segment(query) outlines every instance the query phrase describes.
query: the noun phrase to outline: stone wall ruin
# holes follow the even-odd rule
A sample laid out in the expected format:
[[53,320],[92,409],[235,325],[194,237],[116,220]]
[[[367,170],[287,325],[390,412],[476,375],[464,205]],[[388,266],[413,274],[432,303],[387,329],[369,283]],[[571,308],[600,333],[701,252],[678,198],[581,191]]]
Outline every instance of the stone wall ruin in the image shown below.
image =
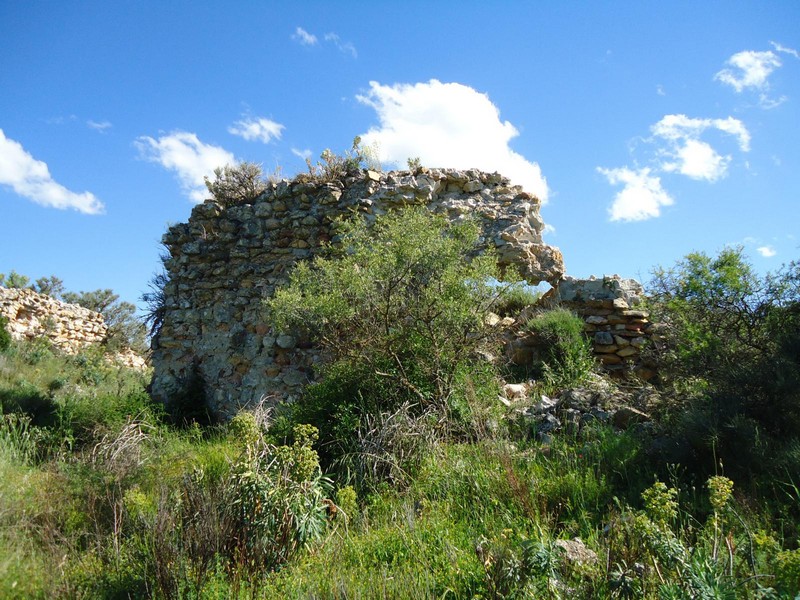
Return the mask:
[[65,303],[46,295],[39,294],[31,289],[11,289],[0,287],[0,315],[8,319],[7,329],[14,340],[29,340],[42,337],[48,339],[57,349],[70,354],[76,353],[86,346],[104,341],[107,334],[107,327],[101,314],[77,305]]
[[476,170],[420,169],[414,172],[405,171],[385,173],[366,171],[332,182],[302,179],[269,184],[267,190],[253,202],[228,206],[211,199],[195,207],[188,222],[171,227],[162,239],[170,254],[165,266],[169,280],[164,289],[165,311],[160,333],[154,342],[152,359],[154,372],[150,393],[164,402],[199,378],[204,387],[211,410],[227,415],[266,396],[276,400],[296,398],[303,387],[313,380],[320,354],[308,341],[274,333],[264,320],[263,300],[285,281],[295,262],[311,258],[336,236],[335,223],[338,218],[359,215],[369,219],[404,206],[421,206],[454,220],[476,218],[480,224],[484,246],[495,248],[501,266],[513,265],[531,285],[544,281],[555,284],[565,276],[561,251],[542,242],[544,224],[539,214],[540,201],[498,174],[488,174]]
[[[597,278],[579,279],[565,277],[541,299],[539,306],[546,307],[562,306],[571,310],[584,320],[586,334],[592,345],[592,349],[602,369],[612,377],[625,377],[632,374],[641,379],[650,380],[656,375],[655,365],[646,359],[643,351],[659,327],[649,321],[649,312],[641,307],[644,291],[639,281],[614,275]],[[530,364],[536,352],[538,343],[535,336],[521,328],[507,343],[507,355],[512,362],[519,365]],[[529,315],[522,314],[520,319],[523,323]]]
[[[303,176],[292,181],[272,182],[255,201],[227,205],[212,198],[194,208],[188,222],[172,226],[162,239],[167,249],[164,318],[152,349],[153,377],[150,394],[166,403],[186,389],[203,389],[211,411],[228,415],[267,396],[271,402],[295,399],[314,378],[321,354],[308,340],[274,332],[266,321],[263,301],[285,282],[297,261],[309,260],[336,239],[336,220],[358,216],[371,220],[399,207],[421,206],[454,220],[476,217],[481,227],[483,246],[495,249],[501,266],[513,265],[529,284],[550,283],[553,287],[541,304],[566,306],[582,317],[599,363],[610,375],[636,375],[646,380],[654,375],[653,367],[642,360],[642,350],[652,332],[647,312],[638,307],[643,292],[639,282],[615,276],[580,280],[566,277],[561,251],[542,242],[543,223],[539,213],[540,201],[500,175],[474,170],[422,169],[385,173],[367,170],[333,182]],[[532,342],[521,326],[521,320],[509,341],[508,355],[516,362],[526,361]]]

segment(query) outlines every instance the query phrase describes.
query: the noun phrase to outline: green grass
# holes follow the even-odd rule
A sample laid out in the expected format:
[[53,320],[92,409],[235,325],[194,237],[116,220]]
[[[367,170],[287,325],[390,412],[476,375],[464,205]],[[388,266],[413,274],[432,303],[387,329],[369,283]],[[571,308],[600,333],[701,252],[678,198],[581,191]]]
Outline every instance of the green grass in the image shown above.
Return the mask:
[[[310,539],[274,571],[239,567],[223,550],[206,557],[201,551],[224,526],[225,493],[236,464],[242,465],[249,438],[266,435],[253,418],[238,420],[249,426],[174,427],[144,393],[145,377],[109,367],[91,354],[79,359],[60,356],[44,348],[15,345],[0,356],[0,598],[512,598],[697,597],[701,592],[719,596],[729,589],[742,598],[792,598],[797,589],[799,527],[796,443],[774,458],[785,477],[734,483],[733,497],[715,512],[703,481],[696,481],[686,465],[670,467],[653,459],[653,436],[597,425],[572,435],[556,434],[547,445],[532,440],[525,428],[500,426],[476,434],[433,437],[400,486],[382,480],[361,488],[355,499],[343,472],[329,493],[334,503],[321,539]],[[596,563],[581,565],[567,562],[554,542],[578,537],[599,557]],[[669,494],[644,493],[657,479],[675,490],[676,508],[658,504]],[[479,412],[488,393],[473,392],[471,410]],[[513,415],[491,410],[486,418],[508,421]]]

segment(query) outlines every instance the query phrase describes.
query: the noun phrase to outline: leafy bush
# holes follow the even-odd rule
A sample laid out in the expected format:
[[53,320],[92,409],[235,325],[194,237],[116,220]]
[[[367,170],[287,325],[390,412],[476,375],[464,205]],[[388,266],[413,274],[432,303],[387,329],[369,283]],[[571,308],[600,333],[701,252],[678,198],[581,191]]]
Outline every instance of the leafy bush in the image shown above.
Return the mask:
[[523,283],[518,283],[508,287],[493,308],[494,311],[501,316],[515,316],[526,307],[535,305],[541,297],[540,293],[532,289]]
[[563,308],[557,308],[536,314],[525,326],[538,337],[539,346],[544,348],[544,355],[541,362],[541,370],[547,386],[554,389],[579,385],[592,373],[595,364],[590,345],[584,334],[584,322],[577,315]]
[[474,429],[469,424],[481,402],[497,398],[481,380],[494,380],[494,371],[484,378],[477,351],[492,346],[495,332],[484,325],[484,316],[508,287],[494,284],[499,276],[493,254],[473,257],[479,242],[476,222],[451,223],[424,210],[414,209],[380,216],[371,228],[363,220],[341,223],[341,244],[330,257],[317,257],[313,263],[300,263],[292,273],[289,284],[277,292],[267,305],[276,329],[314,338],[330,357],[321,382],[307,390],[304,399],[293,407],[293,421],[315,424],[324,435],[320,448],[326,465],[346,456],[353,474],[372,475],[394,479],[409,466],[403,463],[413,455],[401,441],[401,429],[421,440]]
[[321,536],[327,524],[327,509],[330,502],[325,500],[331,488],[330,482],[321,475],[317,453],[311,447],[318,437],[317,428],[299,425],[294,429],[295,441],[291,446],[275,446],[265,443],[263,438],[248,442],[244,456],[234,467],[227,494],[227,501],[230,508],[234,532],[227,549],[230,559],[236,564],[249,572],[274,569],[282,565],[300,548]]
[[11,344],[12,339],[10,333],[7,328],[8,324],[8,320],[4,317],[0,315],[0,352],[3,352],[7,350]]
[[214,171],[214,181],[205,178],[205,184],[214,199],[224,206],[228,206],[253,202],[267,189],[261,165],[248,162],[242,162],[236,165],[227,165],[223,167],[217,167]]
[[291,275],[290,284],[278,290],[267,306],[277,330],[301,329],[316,339],[338,364],[349,364],[366,379],[361,391],[367,394],[373,384],[390,394],[381,404],[391,409],[409,398],[423,407],[434,405],[444,408],[453,393],[456,371],[487,339],[488,331],[483,324],[483,316],[501,292],[488,283],[489,278],[498,275],[495,259],[491,254],[469,259],[478,242],[478,226],[471,222],[452,224],[423,210],[410,210],[379,217],[371,229],[364,221],[344,222],[341,227],[341,252],[334,258],[316,258],[312,264],[300,262]]
[[321,161],[313,164],[310,159],[305,160],[309,171],[307,176],[325,182],[334,182],[359,171],[363,166],[377,171],[381,171],[377,148],[363,145],[360,136],[355,136],[351,149],[342,154],[337,154],[329,149],[325,149],[320,156]]

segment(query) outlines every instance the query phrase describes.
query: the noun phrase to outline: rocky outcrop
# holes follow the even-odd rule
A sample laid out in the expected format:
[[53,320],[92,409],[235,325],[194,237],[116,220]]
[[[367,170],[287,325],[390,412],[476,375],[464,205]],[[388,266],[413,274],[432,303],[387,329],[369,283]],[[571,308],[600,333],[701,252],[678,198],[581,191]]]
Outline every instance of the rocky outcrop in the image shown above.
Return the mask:
[[9,289],[0,287],[0,315],[8,319],[7,329],[14,339],[21,340],[43,337],[47,339],[59,350],[69,353],[76,353],[88,345],[103,342],[107,334],[107,328],[101,314],[74,304],[68,304],[29,289]]
[[406,171],[386,173],[367,171],[334,182],[301,178],[269,184],[266,191],[253,202],[227,206],[211,199],[193,209],[189,222],[171,227],[162,240],[171,254],[165,265],[169,279],[165,289],[164,320],[153,350],[154,375],[150,391],[155,398],[166,401],[175,393],[202,382],[211,409],[228,414],[265,396],[281,399],[295,397],[305,384],[313,380],[320,353],[305,340],[273,332],[265,320],[263,303],[286,278],[296,262],[310,259],[337,237],[336,220],[360,215],[368,220],[403,206],[419,205],[454,220],[476,218],[481,225],[484,248],[495,248],[501,266],[514,266],[532,285],[545,280],[555,285],[565,274],[560,250],[542,243],[544,224],[539,214],[539,200],[500,175],[471,170],[419,169],[413,173]]

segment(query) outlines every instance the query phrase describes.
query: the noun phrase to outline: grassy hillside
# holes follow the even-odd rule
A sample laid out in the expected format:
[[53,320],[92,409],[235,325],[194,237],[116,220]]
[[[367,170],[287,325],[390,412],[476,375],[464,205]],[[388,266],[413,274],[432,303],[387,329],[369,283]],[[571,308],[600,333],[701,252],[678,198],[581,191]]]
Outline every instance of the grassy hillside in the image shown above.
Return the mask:
[[316,453],[309,439],[277,440],[264,428],[273,418],[264,412],[242,414],[227,425],[178,427],[147,400],[143,376],[107,366],[92,356],[58,357],[34,345],[13,345],[0,356],[0,394],[4,410],[0,440],[0,583],[3,597],[126,598],[248,598],[305,597],[310,598],[715,597],[794,597],[800,583],[796,486],[788,479],[767,484],[757,475],[740,485],[721,476],[702,483],[683,465],[660,464],[654,447],[662,438],[643,427],[623,431],[599,422],[537,442],[533,428],[513,410],[492,415],[501,424],[467,440],[444,439],[407,429],[421,424],[404,423],[400,436],[413,436],[417,448],[390,477],[386,470],[356,491],[341,469],[333,480],[322,478]]

